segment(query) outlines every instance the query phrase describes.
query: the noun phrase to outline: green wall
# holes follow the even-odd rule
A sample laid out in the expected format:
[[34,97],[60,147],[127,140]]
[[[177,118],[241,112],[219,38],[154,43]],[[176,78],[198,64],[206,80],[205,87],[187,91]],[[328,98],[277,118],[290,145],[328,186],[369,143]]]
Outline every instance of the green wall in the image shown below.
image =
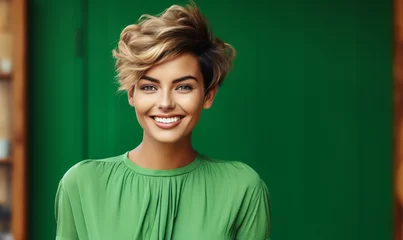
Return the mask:
[[[313,2],[309,1],[251,0],[245,1],[204,0],[197,2],[218,36],[232,44],[239,51],[233,68],[219,92],[213,108],[204,113],[194,135],[194,144],[199,151],[218,158],[244,161],[257,170],[268,185],[271,195],[273,240],[323,240],[392,239],[392,42],[392,2],[375,3],[346,0]],[[105,157],[119,154],[137,145],[141,139],[141,130],[124,94],[117,94],[111,53],[124,26],[135,22],[142,13],[157,14],[176,1],[88,0],[62,1],[34,0],[29,2],[29,59],[30,155],[29,172],[30,204],[29,239],[54,239],[55,232],[54,209],[54,198],[58,181],[70,166],[85,158]],[[81,51],[76,49],[76,37],[80,43]],[[75,35],[78,28],[85,34]]]

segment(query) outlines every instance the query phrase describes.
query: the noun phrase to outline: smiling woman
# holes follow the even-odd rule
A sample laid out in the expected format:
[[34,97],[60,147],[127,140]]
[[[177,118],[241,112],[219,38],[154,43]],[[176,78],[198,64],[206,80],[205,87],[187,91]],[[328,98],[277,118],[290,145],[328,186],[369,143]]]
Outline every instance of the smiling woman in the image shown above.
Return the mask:
[[270,213],[268,189],[257,173],[243,162],[217,160],[200,153],[192,147],[192,132],[199,120],[203,109],[209,109],[212,105],[218,89],[231,66],[236,51],[231,46],[212,35],[203,16],[194,4],[183,7],[174,5],[157,17],[146,15],[140,18],[139,23],[127,26],[122,32],[118,46],[114,53],[120,89],[127,92],[128,102],[134,109],[139,123],[143,129],[143,140],[136,147],[120,155],[103,159],[81,161],[69,170],[60,181],[56,199],[57,240],[87,239],[176,239],[234,239],[261,240],[270,238]]
[[[185,53],[181,55],[173,57],[153,67],[149,70],[141,77],[133,88],[129,92],[129,104],[135,108],[138,120],[144,131],[144,139],[153,139],[160,143],[170,143],[169,151],[175,150],[176,152],[184,148],[189,148],[191,133],[199,120],[202,108],[207,109],[211,107],[215,95],[217,91],[217,87],[210,90],[205,97],[204,80],[196,57],[189,53]],[[172,164],[171,160],[167,159],[164,161],[167,166]],[[148,167],[146,165],[152,164],[149,160],[145,160],[143,166]],[[141,165],[142,164],[135,160],[140,158],[133,157],[134,161]],[[157,165],[161,165],[160,160],[157,160]]]

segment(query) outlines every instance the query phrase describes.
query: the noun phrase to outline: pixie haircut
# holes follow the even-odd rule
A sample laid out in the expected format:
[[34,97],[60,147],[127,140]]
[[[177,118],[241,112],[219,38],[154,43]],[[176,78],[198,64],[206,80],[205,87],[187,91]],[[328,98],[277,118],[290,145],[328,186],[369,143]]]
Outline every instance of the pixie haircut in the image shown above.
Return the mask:
[[116,60],[115,64],[120,91],[130,91],[136,82],[142,78],[147,70],[171,58],[185,53],[189,53],[196,57],[204,80],[204,88],[206,93],[211,89],[222,84],[228,72],[232,67],[232,61],[236,53],[234,48],[229,44],[222,41],[213,35],[206,18],[202,14],[195,4],[192,2],[184,7],[176,5],[170,7],[160,14],[156,16],[152,16],[147,14],[141,16],[137,24],[133,24],[125,27],[121,33],[119,42],[117,48],[113,50],[113,55]]

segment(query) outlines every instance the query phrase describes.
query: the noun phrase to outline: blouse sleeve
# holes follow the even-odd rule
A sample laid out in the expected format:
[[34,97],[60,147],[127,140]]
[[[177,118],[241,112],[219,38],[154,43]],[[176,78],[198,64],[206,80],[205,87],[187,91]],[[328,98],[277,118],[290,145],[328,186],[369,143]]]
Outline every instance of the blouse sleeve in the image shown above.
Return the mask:
[[76,229],[74,218],[68,193],[64,185],[62,180],[59,184],[56,195],[55,204],[55,215],[57,227],[56,232],[56,240],[79,240]]
[[242,218],[237,232],[237,240],[270,240],[270,209],[269,194],[268,189],[265,183],[261,179],[258,184],[254,187],[250,189],[250,193],[249,193],[244,205],[243,209],[241,209],[242,214]]

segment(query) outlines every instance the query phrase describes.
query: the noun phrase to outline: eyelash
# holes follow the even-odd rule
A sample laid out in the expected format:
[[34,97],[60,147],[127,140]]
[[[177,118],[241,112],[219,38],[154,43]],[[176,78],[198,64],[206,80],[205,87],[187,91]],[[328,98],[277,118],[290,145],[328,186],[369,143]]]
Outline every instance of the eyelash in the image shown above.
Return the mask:
[[153,90],[149,89],[152,88],[156,89],[154,86],[150,85],[145,85],[146,86],[142,86],[140,89],[143,91],[148,92]]
[[[154,91],[158,89],[154,86],[150,85],[145,85],[140,88],[140,90],[147,92]],[[193,87],[189,85],[182,85],[176,88],[177,90],[182,89],[182,91],[189,91],[193,90]],[[186,89],[183,89],[184,88]]]
[[189,91],[193,90],[193,87],[189,85],[181,85],[183,86],[179,86],[177,89],[181,88],[185,88],[184,91]]

